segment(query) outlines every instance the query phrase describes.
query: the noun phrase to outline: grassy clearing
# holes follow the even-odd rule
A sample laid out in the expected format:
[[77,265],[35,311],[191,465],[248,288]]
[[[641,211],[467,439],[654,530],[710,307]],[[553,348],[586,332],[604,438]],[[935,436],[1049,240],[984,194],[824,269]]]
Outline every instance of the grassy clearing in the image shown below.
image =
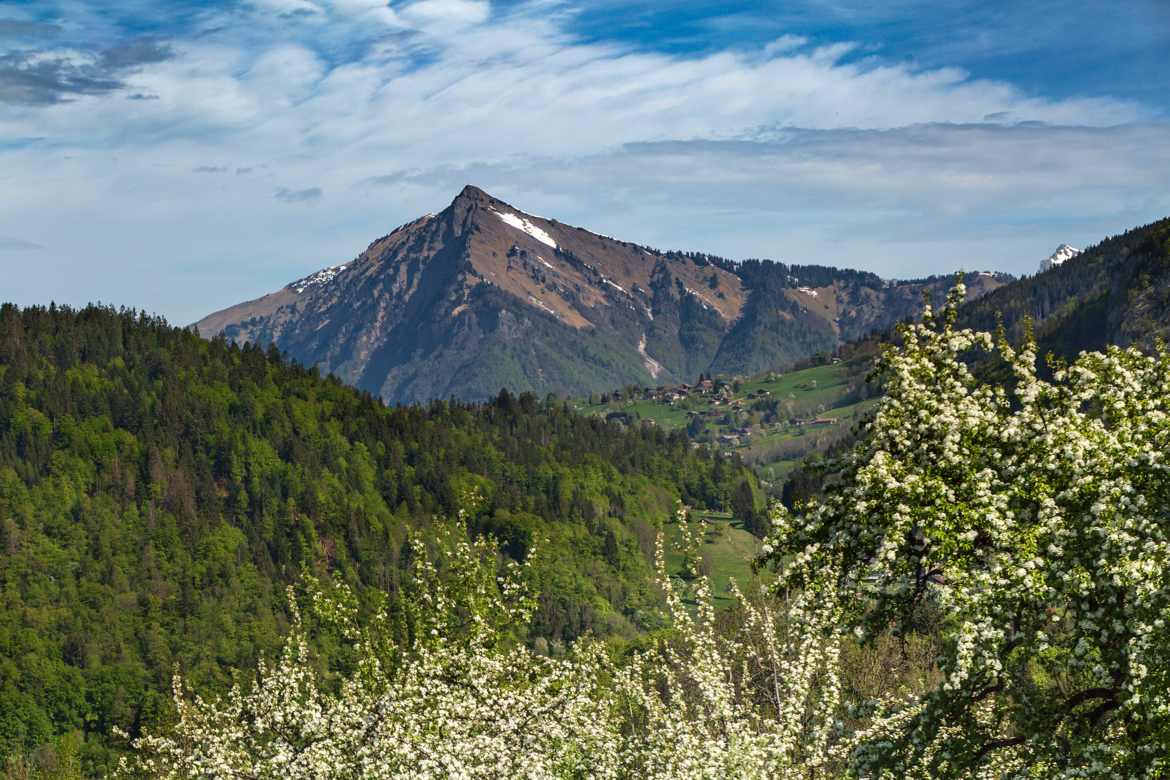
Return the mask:
[[840,419],[851,416],[863,415],[875,407],[880,399],[872,398],[855,403],[827,410],[822,416],[832,419]]
[[620,409],[629,413],[635,414],[641,419],[653,420],[655,424],[667,430],[685,427],[688,421],[688,416],[686,410],[655,401],[649,400],[641,400],[628,403]]
[[767,483],[775,485],[782,485],[792,471],[802,464],[802,459],[798,458],[774,461],[756,466],[755,470],[760,477]]
[[[751,562],[759,554],[761,541],[742,528],[742,524],[731,517],[730,513],[696,512],[692,514],[692,528],[696,528],[700,514],[707,519],[708,526],[700,550],[703,560],[703,569],[711,578],[712,590],[717,608],[725,608],[735,604],[729,590],[730,581],[734,578],[741,588],[746,590],[750,582],[758,576],[751,570]],[[668,548],[667,559],[668,570],[672,575],[685,576],[681,528],[677,523],[671,523],[666,528],[665,535]]]
[[774,397],[783,399],[790,395],[801,400],[820,400],[829,401],[843,393],[847,385],[848,377],[845,367],[840,364],[830,364],[782,374],[770,379],[766,377],[747,381],[741,384],[741,394],[751,395],[761,390],[766,390]]

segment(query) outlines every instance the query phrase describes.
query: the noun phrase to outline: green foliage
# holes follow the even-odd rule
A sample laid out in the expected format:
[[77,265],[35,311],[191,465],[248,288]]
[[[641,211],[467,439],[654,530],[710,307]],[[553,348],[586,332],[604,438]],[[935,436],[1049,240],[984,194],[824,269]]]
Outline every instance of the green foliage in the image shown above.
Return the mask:
[[748,474],[736,485],[731,498],[731,506],[736,517],[740,519],[746,530],[761,537],[765,534],[769,526],[766,501],[755,476]]
[[[333,574],[353,590],[363,610],[396,598],[410,554],[408,532],[427,540],[450,518],[463,514],[471,531],[497,535],[503,556],[524,557],[534,545],[543,550],[533,573],[542,588],[531,631],[562,642],[588,632],[632,635],[658,600],[646,539],[681,500],[696,506],[723,506],[746,472],[742,466],[691,448],[685,437],[639,426],[629,428],[578,415],[562,403],[506,393],[483,405],[443,402],[423,408],[387,408],[378,400],[260,349],[206,340],[150,317],[93,307],[82,310],[0,307],[0,765],[67,753],[63,735],[80,734],[71,754],[91,773],[102,774],[111,766],[108,737],[115,726],[133,734],[167,716],[169,679],[176,666],[200,689],[223,690],[233,668],[247,668],[276,647],[289,622],[285,586],[303,574]],[[322,639],[321,665],[337,661],[331,643]]]

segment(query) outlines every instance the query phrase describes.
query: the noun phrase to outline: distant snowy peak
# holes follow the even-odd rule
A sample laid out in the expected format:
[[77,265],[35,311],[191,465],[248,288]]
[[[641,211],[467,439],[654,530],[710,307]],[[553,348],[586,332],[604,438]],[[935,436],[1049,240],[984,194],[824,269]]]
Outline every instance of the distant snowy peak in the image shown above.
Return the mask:
[[1082,253],[1082,250],[1073,247],[1067,244],[1061,244],[1051,256],[1042,261],[1038,271],[1042,273],[1062,264],[1068,260]]
[[349,263],[329,267],[289,284],[288,287],[292,289],[298,294],[302,294],[308,289],[322,286],[330,282],[341,272],[347,268]]

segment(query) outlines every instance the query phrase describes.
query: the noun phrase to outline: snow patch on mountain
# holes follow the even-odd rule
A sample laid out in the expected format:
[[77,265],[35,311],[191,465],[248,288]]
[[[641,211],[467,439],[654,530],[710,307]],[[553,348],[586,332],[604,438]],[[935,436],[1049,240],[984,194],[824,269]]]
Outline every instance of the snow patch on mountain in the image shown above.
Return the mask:
[[529,294],[528,299],[531,302],[548,313],[560,319],[560,315],[556,311],[545,304],[542,300]]
[[492,210],[494,214],[507,224],[526,233],[541,242],[553,248],[557,248],[557,244],[553,238],[545,231],[528,220],[515,214],[509,213],[499,212]]
[[684,285],[685,291],[699,299],[700,303],[705,310],[709,310],[710,308],[714,307],[714,303],[709,300],[706,296],[694,289]]
[[346,263],[323,269],[315,273],[298,280],[287,286],[292,289],[298,294],[302,294],[309,288],[322,286],[330,282],[350,265]]
[[1068,260],[1081,254],[1082,250],[1073,247],[1067,244],[1061,243],[1052,255],[1041,262],[1039,268],[1039,272],[1043,273],[1062,264]]

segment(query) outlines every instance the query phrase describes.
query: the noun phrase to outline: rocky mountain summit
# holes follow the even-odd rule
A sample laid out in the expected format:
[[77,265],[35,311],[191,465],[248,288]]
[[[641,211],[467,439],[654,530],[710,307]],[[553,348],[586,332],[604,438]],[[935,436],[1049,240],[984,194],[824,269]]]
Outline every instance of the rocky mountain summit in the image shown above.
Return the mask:
[[[924,288],[937,295],[951,283],[950,275],[908,282],[888,281],[866,272],[752,260],[740,263],[704,254],[661,250],[612,238],[524,212],[473,186],[466,186],[444,211],[419,218],[376,240],[354,260],[325,268],[260,298],[212,314],[195,324],[202,335],[275,345],[292,356],[393,402],[416,402],[438,397],[484,398],[506,388],[576,395],[631,384],[649,385],[692,379],[701,372],[744,373],[783,366],[918,313]],[[1005,284],[1011,277],[985,272],[967,278],[973,298]]]

